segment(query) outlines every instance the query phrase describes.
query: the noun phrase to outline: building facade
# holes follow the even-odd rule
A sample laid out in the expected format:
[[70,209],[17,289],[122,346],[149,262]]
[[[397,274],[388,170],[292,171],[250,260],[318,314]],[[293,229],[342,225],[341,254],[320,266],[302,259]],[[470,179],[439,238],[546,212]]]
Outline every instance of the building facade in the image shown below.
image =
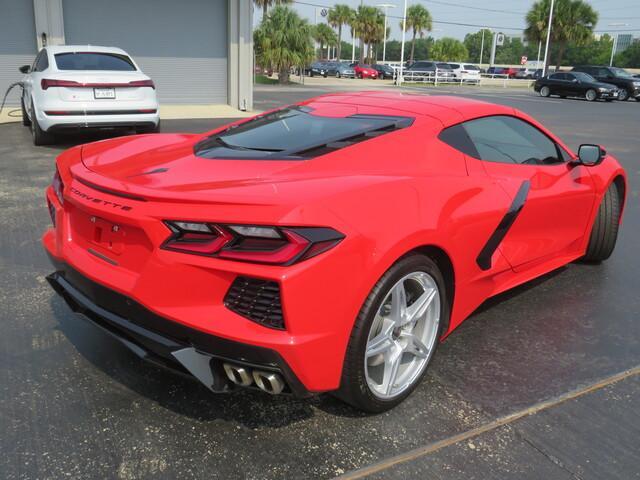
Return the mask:
[[[58,44],[115,46],[123,49],[131,55],[143,71],[154,80],[160,102],[166,104],[227,104],[242,110],[252,110],[253,68],[252,22],[252,0],[111,0],[107,1],[85,0],[0,0],[0,97],[12,82],[20,80],[19,66],[32,63],[37,53],[43,46]],[[10,98],[10,104],[18,104],[19,96],[15,89]]]

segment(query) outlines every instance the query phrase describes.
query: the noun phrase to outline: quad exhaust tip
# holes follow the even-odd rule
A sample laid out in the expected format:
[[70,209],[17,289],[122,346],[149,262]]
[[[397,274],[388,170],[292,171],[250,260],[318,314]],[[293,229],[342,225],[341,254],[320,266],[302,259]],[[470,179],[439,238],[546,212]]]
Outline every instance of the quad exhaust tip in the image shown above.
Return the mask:
[[223,368],[228,379],[235,384],[244,387],[248,387],[253,383],[264,392],[275,395],[279,394],[284,390],[285,386],[284,381],[279,373],[256,370],[250,371],[244,367],[227,363],[223,363]]
[[240,386],[247,387],[253,383],[252,377],[246,368],[226,363],[224,363],[223,367],[227,377],[235,384]]
[[255,370],[252,373],[254,381],[259,388],[264,391],[271,394],[275,395],[280,394],[283,390],[285,385],[284,382],[279,374],[272,372],[267,372]]

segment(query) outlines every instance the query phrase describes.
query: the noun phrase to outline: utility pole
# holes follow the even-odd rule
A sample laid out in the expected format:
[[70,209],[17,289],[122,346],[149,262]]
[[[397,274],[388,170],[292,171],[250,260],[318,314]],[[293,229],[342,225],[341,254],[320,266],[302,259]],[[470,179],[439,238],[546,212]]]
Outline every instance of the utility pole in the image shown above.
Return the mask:
[[397,79],[397,85],[401,85],[403,80],[404,60],[405,35],[406,31],[406,22],[407,4],[407,0],[404,0],[404,4],[402,22],[402,32],[401,51],[400,68],[399,73]]
[[484,39],[485,35],[485,28],[482,28],[481,48],[480,52],[480,56],[479,63],[481,67],[483,56]]
[[384,64],[386,57],[386,52],[387,30],[387,12],[388,8],[395,8],[396,5],[388,3],[384,3],[386,4],[382,4],[376,5],[379,7],[384,9],[384,30],[383,53],[383,57],[382,61]]
[[[612,50],[610,60],[610,65],[608,66],[612,66],[617,47],[618,40],[619,34],[614,32]],[[631,25],[627,23],[623,23],[617,22],[619,23],[611,23],[607,25],[609,26],[613,26],[618,27],[629,26]]]
[[546,75],[547,69],[548,53],[551,33],[553,17],[553,13],[555,0],[551,0],[551,4],[550,8],[548,24],[546,41],[544,57],[544,63],[542,71],[542,76],[544,77]]

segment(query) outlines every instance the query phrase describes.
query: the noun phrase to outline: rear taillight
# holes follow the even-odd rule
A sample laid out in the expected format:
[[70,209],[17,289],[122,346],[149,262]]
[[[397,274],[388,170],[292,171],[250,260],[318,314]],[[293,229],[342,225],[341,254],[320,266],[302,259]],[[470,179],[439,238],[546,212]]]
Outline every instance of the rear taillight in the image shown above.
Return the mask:
[[278,265],[289,265],[310,258],[326,251],[338,244],[345,236],[331,228],[301,227],[300,228],[246,225],[226,225],[196,222],[166,221],[166,224],[173,233],[162,245],[163,249],[199,255],[212,256],[231,260]]
[[153,81],[149,79],[150,80],[143,80],[133,81],[129,82],[129,85],[133,87],[149,87],[155,89],[155,85]]
[[64,203],[63,194],[64,189],[64,185],[59,173],[57,167],[52,181],[52,187],[57,198],[61,205]]
[[143,80],[131,81],[126,83],[108,82],[94,82],[82,83],[70,80],[48,79],[41,79],[41,88],[44,90],[54,87],[64,87],[87,88],[117,88],[140,87],[149,87],[155,89],[155,83],[151,80]]
[[79,83],[74,81],[65,80],[46,79],[41,79],[41,87],[44,91],[52,87],[76,87],[83,86]]

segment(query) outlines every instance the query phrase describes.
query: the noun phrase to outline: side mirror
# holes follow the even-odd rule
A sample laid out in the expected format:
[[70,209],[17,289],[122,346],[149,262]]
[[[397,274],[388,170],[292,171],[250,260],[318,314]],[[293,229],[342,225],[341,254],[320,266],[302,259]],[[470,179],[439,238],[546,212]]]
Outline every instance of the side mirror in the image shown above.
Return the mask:
[[19,66],[19,71],[24,74],[29,74],[31,69],[29,65],[24,65],[20,67]]
[[573,83],[577,83],[581,82],[576,78],[573,78],[572,81]]
[[578,156],[579,163],[586,166],[592,166],[597,165],[602,162],[607,152],[598,145],[590,144],[584,144],[579,147]]

